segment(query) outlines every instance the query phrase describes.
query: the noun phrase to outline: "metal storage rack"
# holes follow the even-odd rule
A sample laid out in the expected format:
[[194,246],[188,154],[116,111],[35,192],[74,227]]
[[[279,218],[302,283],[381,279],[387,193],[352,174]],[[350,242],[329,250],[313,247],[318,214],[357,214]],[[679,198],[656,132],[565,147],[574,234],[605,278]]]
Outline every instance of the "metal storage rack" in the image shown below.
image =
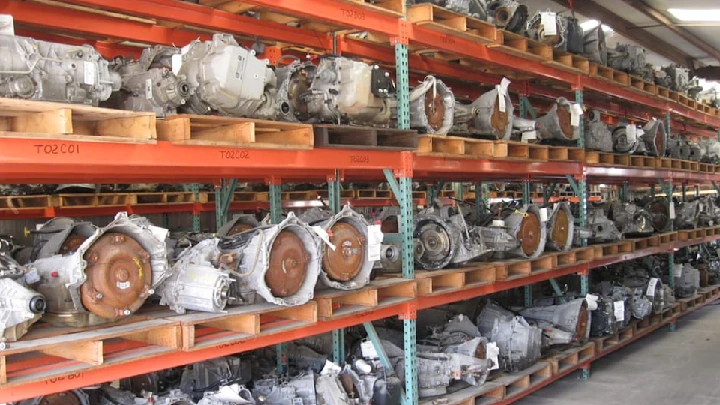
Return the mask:
[[[720,124],[718,110],[684,104],[591,76],[579,70],[503,52],[494,41],[481,41],[459,33],[449,33],[407,21],[403,12],[357,0],[253,0],[233,1],[199,0],[204,5],[232,5],[226,9],[237,12],[256,7],[308,21],[299,28],[285,26],[273,18],[257,19],[174,0],[135,0],[127,3],[110,0],[73,0],[65,2],[79,7],[69,8],[59,2],[27,2],[16,0],[0,0],[0,12],[14,15],[19,34],[57,42],[93,44],[105,57],[138,53],[135,48],[116,44],[121,41],[169,45],[210,38],[208,32],[231,32],[250,44],[256,37],[268,43],[263,56],[275,61],[281,52],[342,54],[396,66],[398,95],[399,128],[409,128],[409,79],[427,71],[445,78],[454,89],[475,96],[477,84],[495,85],[502,77],[485,71],[502,70],[524,79],[514,79],[510,89],[523,99],[565,96],[620,118],[647,120],[650,114],[666,118],[666,124],[701,137],[715,137]],[[128,144],[82,143],[82,153],[44,154],[37,144],[75,144],[71,141],[6,138],[0,139],[0,178],[7,183],[46,183],[69,182],[128,183],[150,182],[219,183],[215,206],[218,223],[226,217],[236,179],[269,183],[271,215],[276,221],[282,208],[279,196],[281,182],[310,178],[328,182],[330,207],[338,210],[340,181],[385,180],[391,185],[402,211],[401,234],[387,236],[403,243],[403,278],[415,280],[412,253],[412,181],[438,181],[473,182],[482,190],[482,182],[497,180],[524,182],[570,182],[582,203],[580,222],[585,223],[587,183],[634,184],[660,184],[670,196],[673,184],[705,184],[720,181],[720,174],[620,167],[594,167],[583,162],[532,162],[419,156],[410,152],[396,152],[318,149],[303,151],[249,149],[245,159],[235,160],[222,159],[224,147]],[[253,335],[239,333],[228,343],[183,352],[181,345],[186,329],[169,321],[164,335],[143,339],[155,345],[99,344],[102,355],[97,363],[62,360],[50,355],[13,363],[0,351],[0,402],[14,401],[272,345],[315,334],[334,331],[336,357],[341,359],[342,328],[397,315],[404,320],[406,367],[406,405],[418,404],[415,370],[415,311],[573,274],[581,275],[583,290],[587,291],[589,272],[595,267],[657,253],[671,253],[677,248],[720,238],[720,230],[710,229],[685,240],[672,240],[602,259],[580,259],[571,264],[503,280],[462,282],[438,294],[422,295],[413,290],[411,299],[335,319],[320,320],[310,315],[305,325]],[[608,352],[601,352],[542,382],[544,386],[578,368],[588,371],[591,360]],[[386,40],[371,42],[341,34],[355,30],[369,31]],[[415,53],[420,48],[452,55],[456,63]],[[680,314],[674,314],[644,331],[638,337],[667,323],[673,324]],[[194,215],[210,207],[193,204],[183,208]],[[27,214],[26,218],[57,214],[45,210]],[[513,395],[496,403],[509,403],[522,395]],[[144,212],[166,212],[166,207],[154,207]],[[718,299],[718,294],[710,294],[703,304]],[[391,3],[403,5],[405,0],[387,0]],[[526,395],[541,384],[520,393]],[[2,220],[13,217],[0,212]],[[530,106],[522,100],[524,112]]]

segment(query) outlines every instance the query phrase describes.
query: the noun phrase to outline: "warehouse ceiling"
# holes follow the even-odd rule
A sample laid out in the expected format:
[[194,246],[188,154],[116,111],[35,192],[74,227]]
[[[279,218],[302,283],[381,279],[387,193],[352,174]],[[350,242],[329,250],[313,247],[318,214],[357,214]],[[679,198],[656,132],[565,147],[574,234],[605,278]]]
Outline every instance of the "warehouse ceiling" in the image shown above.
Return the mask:
[[[638,44],[652,51],[648,61],[655,65],[665,65],[671,63],[676,63],[691,67],[699,68],[703,66],[720,66],[720,11],[712,12],[708,10],[720,10],[720,3],[716,0],[531,0],[524,0],[531,10],[541,10],[548,9],[558,12],[568,10],[571,2],[581,23],[590,19],[601,20],[603,24],[612,28],[613,32],[608,35],[608,45],[613,48],[615,43],[629,42]],[[668,11],[670,9],[707,10],[696,15],[705,16],[716,21],[682,21]]]

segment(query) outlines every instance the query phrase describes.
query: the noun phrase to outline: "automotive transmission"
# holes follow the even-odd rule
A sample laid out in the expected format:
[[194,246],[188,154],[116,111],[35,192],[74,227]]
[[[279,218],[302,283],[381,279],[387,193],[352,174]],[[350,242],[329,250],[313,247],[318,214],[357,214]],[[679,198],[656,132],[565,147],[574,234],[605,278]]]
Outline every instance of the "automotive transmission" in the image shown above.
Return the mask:
[[717,164],[720,160],[720,142],[712,139],[702,139],[699,143],[700,150],[702,155],[701,160],[702,163],[706,163]]
[[666,154],[667,134],[662,120],[652,119],[643,128],[642,136],[640,137],[641,141],[636,150],[635,153],[643,153],[651,156],[662,157]]
[[699,288],[700,284],[700,275],[699,271],[689,264],[683,264],[675,263],[673,267],[674,268],[675,294],[678,298],[686,298],[694,296]]
[[115,59],[112,64],[112,69],[121,75],[122,85],[120,91],[114,93],[107,103],[110,107],[115,108],[136,111],[154,112],[159,118],[175,114],[178,107],[184,105],[189,94],[190,89],[184,76],[175,74],[173,70],[173,60],[179,61],[180,55],[180,49],[171,47],[156,46],[144,49],[139,60],[133,61],[120,57]]
[[645,49],[637,45],[623,44],[617,43],[614,49],[607,51],[607,63],[608,67],[645,78],[647,71],[646,53]]
[[521,33],[525,30],[525,26],[529,16],[527,6],[521,4],[514,0],[491,0],[487,2],[487,20],[500,28],[517,33]]
[[[312,226],[318,226],[325,230],[329,237],[329,243],[322,244],[322,272],[319,277],[323,284],[329,287],[341,290],[354,290],[365,286],[369,281],[374,262],[369,256],[370,230],[366,219],[346,205],[338,214],[334,215],[329,211],[313,209],[307,211],[299,218]],[[372,242],[376,244],[381,243],[382,237]]]
[[183,48],[182,62],[177,74],[186,78],[190,95],[186,104],[182,107],[183,111],[195,114],[210,114],[217,112],[223,115],[265,118],[275,118],[275,92],[276,78],[273,70],[267,66],[267,62],[256,58],[254,52],[239,45],[231,34],[214,34],[211,41],[194,41]]
[[444,206],[439,208],[428,208],[414,216],[414,254],[415,262],[424,269],[434,270],[443,268],[450,264],[460,264],[471,260],[485,254],[487,250],[479,230],[475,228],[468,228],[462,213],[454,212],[452,207]]
[[695,200],[682,203],[677,211],[677,214],[674,223],[676,229],[695,229],[697,228],[700,215],[700,200]]
[[388,72],[381,70],[377,65],[370,66],[363,62],[341,57],[327,56],[321,58],[314,77],[308,91],[303,93],[302,100],[307,106],[308,113],[313,121],[333,123],[348,123],[360,125],[387,125],[391,117],[391,100],[395,94],[395,87],[392,79]]
[[597,110],[592,110],[588,112],[588,118],[585,122],[585,129],[584,133],[585,143],[585,148],[589,150],[593,150],[610,153],[613,152],[613,139],[612,134],[605,123],[601,121],[601,113]]
[[519,371],[531,366],[540,358],[542,338],[542,332],[540,328],[531,325],[521,316],[517,316],[491,301],[487,301],[482,309],[477,321],[478,328],[481,334],[497,344],[500,352],[500,367],[509,372]]
[[83,390],[73,389],[73,390],[57,393],[47,395],[17,402],[18,405],[64,405],[68,404],[77,405],[90,405],[89,398],[87,394]]
[[241,233],[259,226],[259,222],[257,220],[254,215],[248,214],[237,214],[239,215],[234,215],[232,219],[222,226],[218,231],[218,237],[232,236]]
[[28,248],[31,252],[20,256],[28,256],[28,262],[53,256],[58,254],[62,255],[74,253],[81,245],[97,231],[97,227],[91,223],[87,222],[77,222],[72,219],[63,217],[57,217],[49,220],[32,232],[34,239],[32,248]]
[[569,102],[566,98],[560,97],[546,114],[536,120],[538,131],[538,138],[542,140],[547,140],[570,141],[578,139],[580,134],[580,130],[581,118],[583,113],[582,106],[576,103]]
[[217,244],[223,254],[228,255],[223,265],[238,280],[232,284],[231,293],[232,297],[240,297],[244,302],[254,303],[256,294],[271,303],[288,306],[304,304],[313,297],[314,289],[321,271],[321,251],[320,240],[315,231],[296,217],[293,213],[289,213],[285,220],[276,225],[261,226],[248,231],[225,238]]
[[9,253],[0,252],[0,330],[2,339],[11,342],[20,338],[27,332],[29,327],[38,320],[45,310],[46,304],[43,296],[27,287],[27,281],[34,282],[37,275],[33,273],[28,274],[25,268],[21,266],[11,258]]
[[608,218],[614,221],[615,225],[623,235],[630,236],[641,236],[654,233],[654,229],[652,225],[653,221],[652,215],[647,211],[632,203],[623,203],[616,201],[609,204],[608,209]]
[[642,142],[642,137],[645,131],[633,124],[628,124],[626,125],[619,125],[613,128],[612,133],[613,150],[615,153],[626,154],[633,154],[639,149]]
[[423,82],[422,82],[410,92],[410,127],[418,129],[426,133],[433,134],[447,134],[453,125],[453,121],[455,104],[455,98],[450,88],[445,85],[442,81],[437,79],[433,76],[427,76]]
[[577,19],[563,16],[550,11],[538,12],[527,22],[527,27],[526,34],[529,38],[562,50],[577,54],[582,54],[584,50],[584,43],[582,29],[578,24]]
[[519,313],[528,321],[535,321],[544,329],[548,324],[552,327],[571,334],[571,341],[565,343],[578,342],[582,342],[589,338],[590,315],[588,309],[585,298],[581,298],[570,301],[564,304],[526,308]]
[[584,33],[584,56],[593,62],[598,63],[603,65],[607,65],[608,52],[606,44],[605,35],[602,25],[598,23],[597,26]]
[[96,105],[110,97],[111,93],[120,89],[120,76],[108,69],[108,62],[90,45],[77,46],[41,41],[30,38],[0,33],[0,52],[4,56],[0,61],[0,96],[18,98],[71,103]]
[[297,122],[303,122],[309,120],[308,108],[307,104],[303,101],[303,97],[309,90],[316,73],[316,66],[310,61],[302,62],[299,60],[295,60],[289,64],[284,66],[277,66],[275,71],[277,78],[277,119],[284,121]]
[[109,225],[98,229],[71,253],[65,254],[60,253],[39,259],[28,265],[29,272],[36,271],[40,279],[36,288],[47,300],[48,312],[44,318],[56,323],[81,326],[111,321],[130,315],[138,309],[164,279],[169,276],[165,240],[168,231],[151,225],[144,217],[128,217],[126,213],[119,213]]
[[672,90],[683,94],[687,94],[690,86],[690,78],[689,76],[690,70],[686,68],[674,64],[662,67],[662,71],[665,73],[668,80],[668,86],[664,86]]
[[565,202],[561,202],[554,205],[552,212],[547,223],[547,232],[546,249],[560,251],[568,251],[572,246],[574,238],[575,225],[574,220],[569,204]]
[[547,235],[546,217],[543,216],[541,210],[544,210],[533,204],[521,207],[502,204],[499,208],[498,216],[493,221],[493,225],[506,228],[507,233],[520,243],[519,247],[509,251],[509,253],[523,257],[535,258],[541,255],[546,245]]
[[587,224],[591,234],[591,237],[587,239],[592,243],[600,243],[621,240],[623,237],[622,233],[616,228],[615,223],[606,216],[604,207],[600,206],[588,206],[587,215]]
[[502,139],[509,140],[512,133],[514,108],[508,93],[507,88],[510,83],[507,79],[503,79],[502,83],[491,90],[482,95],[471,104],[456,104],[454,112],[454,121],[455,127],[452,132],[467,132],[474,135],[496,139]]

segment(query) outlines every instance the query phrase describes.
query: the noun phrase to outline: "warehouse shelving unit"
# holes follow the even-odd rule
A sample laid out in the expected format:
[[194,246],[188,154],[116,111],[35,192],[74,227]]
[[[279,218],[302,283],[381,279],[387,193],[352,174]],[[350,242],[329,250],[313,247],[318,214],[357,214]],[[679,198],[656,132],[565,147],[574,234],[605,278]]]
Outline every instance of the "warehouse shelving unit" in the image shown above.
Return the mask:
[[[233,159],[226,152],[231,147],[209,146],[178,146],[165,141],[154,144],[126,144],[4,137],[0,139],[0,181],[7,183],[218,183],[215,202],[128,207],[137,214],[179,212],[197,214],[214,210],[220,224],[231,210],[266,208],[277,223],[283,206],[280,196],[281,182],[329,182],[328,205],[334,210],[340,209],[340,182],[388,181],[401,208],[400,234],[386,237],[403,243],[403,276],[412,286],[387,303],[374,302],[350,315],[318,319],[317,298],[291,323],[254,332],[226,330],[223,343],[199,347],[189,345],[192,328],[177,318],[154,319],[162,333],[142,335],[117,335],[131,338],[118,342],[97,331],[85,332],[88,345],[100,349],[99,359],[60,358],[53,350],[29,359],[13,358],[0,350],[0,402],[14,401],[255,349],[325,332],[333,332],[336,359],[342,358],[340,329],[396,315],[404,320],[406,368],[406,405],[418,404],[415,368],[415,311],[575,274],[579,275],[585,292],[592,268],[653,254],[670,253],[681,247],[720,239],[720,229],[711,228],[680,241],[678,232],[669,233],[666,240],[653,245],[636,243],[620,244],[604,257],[593,257],[594,247],[575,249],[571,263],[547,262],[535,270],[529,260],[464,268],[448,282],[440,279],[441,289],[433,290],[433,277],[444,277],[444,270],[428,277],[415,274],[412,255],[412,181],[470,182],[476,184],[478,206],[488,196],[486,182],[502,181],[532,183],[571,183],[582,203],[580,223],[585,223],[587,183],[664,185],[669,196],[672,184],[692,185],[720,182],[720,174],[667,169],[594,166],[581,161],[535,161],[425,156],[416,153],[336,149],[290,150],[245,149]],[[173,0],[71,0],[72,8],[58,2],[27,2],[16,0],[0,0],[0,12],[14,15],[19,34],[57,42],[93,44],[105,57],[139,54],[137,48],[117,44],[122,41],[168,45],[208,39],[213,31],[235,34],[246,45],[258,39],[265,43],[264,56],[274,62],[281,53],[336,53],[396,67],[398,96],[398,128],[409,128],[409,81],[430,72],[444,79],[460,97],[476,97],[484,86],[499,84],[501,72],[512,77],[511,91],[518,94],[524,113],[531,113],[530,99],[538,106],[561,95],[605,112],[608,120],[648,120],[652,116],[666,120],[667,125],[699,137],[716,137],[720,128],[720,112],[705,106],[691,106],[552,63],[505,52],[494,37],[485,40],[439,31],[422,24],[409,22],[399,10],[358,0],[312,0],[312,6],[296,0],[200,0],[201,5],[231,5],[236,12],[257,7],[267,11],[258,19]],[[672,314],[609,350],[600,352],[516,394],[495,399],[497,404],[511,402],[579,368],[588,371],[591,361],[665,324],[671,324],[687,311]],[[56,215],[84,216],[113,214],[117,208],[49,208],[23,211],[0,210],[0,219],[45,218]],[[231,203],[236,180],[269,184],[268,203]],[[303,19],[299,27],[289,27],[273,17],[279,14]],[[369,31],[383,39],[372,41],[351,37],[352,31]],[[70,151],[61,145],[74,145],[73,153],[45,153],[44,144]],[[701,301],[705,304],[719,298],[716,290]],[[531,270],[508,274],[508,265]],[[428,57],[428,50],[453,57]],[[387,0],[391,4],[403,6],[405,0]]]

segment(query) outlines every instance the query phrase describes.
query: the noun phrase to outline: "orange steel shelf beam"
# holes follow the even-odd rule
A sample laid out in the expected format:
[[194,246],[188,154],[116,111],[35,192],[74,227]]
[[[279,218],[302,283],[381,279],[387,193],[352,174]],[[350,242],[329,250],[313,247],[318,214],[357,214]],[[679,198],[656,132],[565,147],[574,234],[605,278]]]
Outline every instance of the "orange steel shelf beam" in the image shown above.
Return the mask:
[[583,172],[583,164],[579,162],[535,162],[504,160],[457,159],[428,156],[416,156],[413,179],[436,179],[441,178],[445,180],[460,181],[469,181],[493,178],[517,178],[521,179],[530,178],[563,178],[567,175],[580,176]]

